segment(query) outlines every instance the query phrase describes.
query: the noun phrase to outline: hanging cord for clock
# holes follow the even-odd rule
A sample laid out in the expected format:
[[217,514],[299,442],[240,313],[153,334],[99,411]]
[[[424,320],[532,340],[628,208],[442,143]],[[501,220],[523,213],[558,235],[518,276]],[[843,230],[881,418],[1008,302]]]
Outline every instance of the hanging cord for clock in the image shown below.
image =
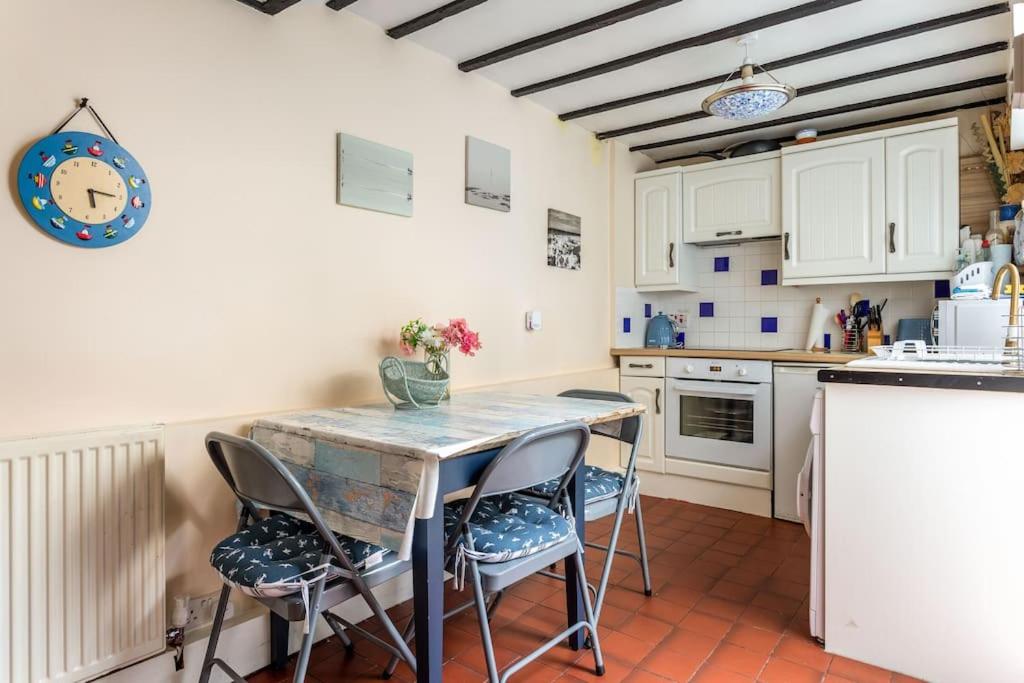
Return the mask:
[[89,102],[89,98],[83,96],[74,111],[59,125],[52,131],[51,135],[58,133],[73,119],[86,108],[109,138],[116,144],[120,144],[116,138],[93,107]]

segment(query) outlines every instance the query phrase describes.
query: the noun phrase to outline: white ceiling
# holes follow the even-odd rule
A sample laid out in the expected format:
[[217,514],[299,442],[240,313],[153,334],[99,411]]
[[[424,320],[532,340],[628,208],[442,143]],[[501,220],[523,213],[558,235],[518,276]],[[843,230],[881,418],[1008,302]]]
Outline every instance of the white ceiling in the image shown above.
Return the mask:
[[[801,4],[808,0],[683,0],[676,4],[479,70],[480,75],[512,89]],[[627,0],[491,0],[403,38],[414,41],[457,62],[631,3]],[[757,62],[768,62],[867,35],[992,4],[997,0],[865,0],[761,31],[751,53]],[[557,114],[611,100],[727,73],[742,61],[742,51],[732,39],[680,51],[620,70],[530,95],[530,99]],[[798,88],[1012,38],[1010,13],[1002,14],[775,71],[776,78]],[[1008,72],[1008,52],[999,52],[798,98],[767,120],[950,84]],[[783,126],[654,149],[646,152],[655,160],[721,147],[746,139],[788,136],[806,125],[827,129],[1004,96],[1007,88],[998,85]],[[700,110],[700,101],[717,87],[706,88],[578,119],[576,123],[592,131],[599,132]],[[448,0],[359,0],[348,9],[387,29],[445,4]],[[707,118],[615,138],[631,146],[732,128],[744,124]]]

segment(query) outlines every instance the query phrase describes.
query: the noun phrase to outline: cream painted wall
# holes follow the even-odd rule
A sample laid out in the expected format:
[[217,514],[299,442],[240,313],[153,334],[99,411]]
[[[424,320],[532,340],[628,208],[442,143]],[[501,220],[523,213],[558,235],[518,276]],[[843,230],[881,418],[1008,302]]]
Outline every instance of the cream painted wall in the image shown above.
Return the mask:
[[[538,387],[584,382],[609,388],[616,384],[610,348],[610,192],[621,169],[611,167],[611,148],[532,104],[407,41],[395,41],[351,13],[330,11],[320,2],[303,2],[272,19],[231,0],[126,3],[115,0],[55,0],[5,5],[0,55],[4,102],[0,112],[0,150],[8,164],[8,191],[0,201],[0,321],[0,438],[154,421],[167,423],[168,547],[169,591],[203,592],[217,585],[205,564],[209,546],[232,526],[230,505],[202,450],[201,436],[211,428],[242,431],[252,415],[298,408],[381,399],[375,364],[393,350],[398,325],[412,317],[465,316],[481,333],[485,349],[476,359],[454,359],[455,389],[540,378]],[[141,234],[118,248],[86,252],[52,241],[29,224],[13,195],[14,179],[21,152],[58,122],[79,96],[88,95],[120,140],[144,165],[153,188],[153,216]],[[415,216],[402,218],[335,205],[335,136],[340,130],[407,150],[415,155]],[[513,212],[505,214],[463,204],[464,135],[473,135],[512,149]],[[583,218],[583,271],[573,272],[546,267],[546,210],[552,206]],[[544,330],[527,334],[522,314],[532,307],[544,312]],[[95,130],[84,114],[73,127]]]

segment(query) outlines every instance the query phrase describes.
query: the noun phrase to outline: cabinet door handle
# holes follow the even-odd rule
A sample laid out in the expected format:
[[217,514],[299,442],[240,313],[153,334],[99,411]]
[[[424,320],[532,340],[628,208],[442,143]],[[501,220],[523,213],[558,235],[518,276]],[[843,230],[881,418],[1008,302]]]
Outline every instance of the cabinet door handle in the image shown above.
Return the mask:
[[726,231],[716,232],[716,237],[735,236],[739,236],[743,234],[743,230],[736,230],[732,231]]
[[790,260],[790,253],[789,249],[790,237],[790,233],[785,231],[784,236],[784,260]]
[[675,265],[675,243],[670,241],[669,246],[669,251],[668,255],[669,261],[669,267],[674,269]]
[[895,238],[895,229],[896,227],[894,222],[890,222],[888,228],[889,226],[889,253],[896,253]]
[[653,369],[653,363],[629,363],[628,366],[630,368]]
[[656,387],[655,394],[655,414],[661,414],[661,389]]

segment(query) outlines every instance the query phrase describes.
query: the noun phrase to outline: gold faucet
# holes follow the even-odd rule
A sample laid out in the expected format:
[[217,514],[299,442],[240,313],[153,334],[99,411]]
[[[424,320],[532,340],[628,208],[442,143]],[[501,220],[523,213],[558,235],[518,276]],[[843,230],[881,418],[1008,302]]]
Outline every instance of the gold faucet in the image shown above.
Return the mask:
[[995,275],[994,284],[991,295],[991,300],[999,300],[1003,287],[1004,274],[1010,274],[1011,290],[1009,320],[1009,330],[1005,345],[1008,350],[1017,348],[1017,341],[1011,336],[1019,333],[1019,301],[1020,275],[1016,266],[1012,263],[1008,263],[1001,266]]

